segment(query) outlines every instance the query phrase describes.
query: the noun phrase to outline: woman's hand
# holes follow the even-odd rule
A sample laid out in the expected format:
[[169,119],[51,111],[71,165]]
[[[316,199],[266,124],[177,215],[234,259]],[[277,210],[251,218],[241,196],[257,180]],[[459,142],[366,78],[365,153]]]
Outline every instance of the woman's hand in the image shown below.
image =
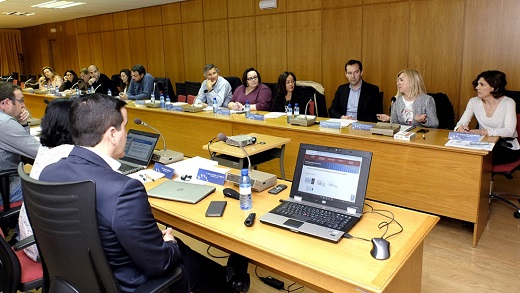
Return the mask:
[[427,115],[425,114],[420,114],[422,115],[417,114],[416,116],[415,114],[415,120],[421,123],[422,124],[426,123],[427,119]]
[[390,121],[390,116],[385,114],[376,114],[378,120],[384,122]]
[[482,135],[486,136],[488,135],[488,131],[485,129],[472,129],[474,130],[470,130],[467,132],[474,134]]
[[466,125],[462,125],[458,127],[455,131],[457,132],[461,132],[465,133],[470,131],[469,127]]

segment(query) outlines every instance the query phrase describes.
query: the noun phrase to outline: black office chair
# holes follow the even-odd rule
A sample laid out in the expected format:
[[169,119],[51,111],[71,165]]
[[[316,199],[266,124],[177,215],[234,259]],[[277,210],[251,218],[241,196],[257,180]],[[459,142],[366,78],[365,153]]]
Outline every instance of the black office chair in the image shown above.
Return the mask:
[[163,94],[166,98],[167,94],[169,96],[171,101],[176,101],[177,99],[170,79],[166,77],[155,77],[154,80],[159,88],[159,89]]
[[190,95],[197,96],[199,91],[201,87],[201,82],[195,82],[185,81],[187,95]]
[[230,76],[228,77],[224,77],[230,84],[232,91],[233,94],[235,90],[235,89],[241,85],[242,85],[240,78],[234,76]]
[[[26,175],[20,163],[18,170],[19,175],[22,179],[22,188],[28,215],[40,254],[44,272],[45,287],[43,291],[52,293],[85,292],[120,292],[120,287],[115,278],[106,257],[99,232],[96,209],[95,183],[90,181],[63,183],[52,183],[35,180]],[[162,292],[182,277],[182,270],[178,267],[175,272],[164,277],[151,279],[139,287],[135,292]]]
[[453,130],[455,126],[455,115],[453,106],[447,95],[443,93],[428,93],[428,95],[432,96],[435,102],[437,115],[439,122],[438,129],[444,129]]
[[4,234],[4,235],[8,235],[9,229],[10,227],[13,228],[17,221],[19,212],[22,202],[22,201],[15,202],[11,203],[9,200],[10,190],[9,176],[17,175],[17,170],[5,170],[0,172],[0,192],[3,201],[3,205],[0,205],[0,227]]
[[177,95],[180,95],[187,96],[187,92],[185,83],[181,83],[175,82],[176,90]]

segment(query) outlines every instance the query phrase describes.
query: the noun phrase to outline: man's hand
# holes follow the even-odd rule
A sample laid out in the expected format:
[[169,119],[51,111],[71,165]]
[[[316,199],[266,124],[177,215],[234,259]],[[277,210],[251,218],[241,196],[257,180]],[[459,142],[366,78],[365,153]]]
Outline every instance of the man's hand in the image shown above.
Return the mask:
[[21,113],[19,117],[18,118],[18,122],[23,125],[26,125],[27,123],[27,121],[30,116],[30,115],[29,111],[25,108],[23,108]]
[[120,92],[119,95],[120,99],[123,100],[128,100],[128,95],[126,93]]
[[94,78],[90,78],[88,82],[91,86],[93,83],[95,83],[96,79]]
[[215,82],[212,82],[208,79],[206,83],[207,91],[210,92],[212,91],[216,83],[216,79]]
[[173,229],[168,227],[168,228],[162,231],[163,236],[163,240],[166,242],[167,241],[173,241],[174,243],[178,243],[173,235]]

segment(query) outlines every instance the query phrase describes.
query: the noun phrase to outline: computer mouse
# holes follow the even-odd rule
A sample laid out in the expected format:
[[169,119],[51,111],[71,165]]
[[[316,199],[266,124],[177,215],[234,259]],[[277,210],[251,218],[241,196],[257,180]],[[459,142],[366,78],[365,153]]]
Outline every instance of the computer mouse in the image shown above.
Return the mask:
[[225,197],[228,197],[233,198],[238,200],[239,198],[239,192],[231,188],[224,188],[223,193]]
[[372,238],[371,242],[372,242],[373,246],[371,252],[370,252],[373,258],[380,260],[385,260],[389,258],[390,256],[390,242],[383,238]]

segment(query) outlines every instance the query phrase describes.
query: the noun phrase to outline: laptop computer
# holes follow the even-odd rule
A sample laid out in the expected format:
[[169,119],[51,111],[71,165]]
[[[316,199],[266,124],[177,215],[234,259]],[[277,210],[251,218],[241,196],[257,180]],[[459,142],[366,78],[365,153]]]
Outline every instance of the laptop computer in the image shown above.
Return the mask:
[[358,222],[362,215],[366,192],[372,156],[371,152],[305,144],[301,144],[298,155],[290,197],[274,209],[260,218],[261,222],[270,224],[296,232],[299,232],[337,243],[343,236],[350,229]]
[[182,182],[176,181],[167,181],[159,185],[148,191],[148,195],[152,197],[177,201],[194,204],[198,202],[216,190],[214,186],[201,185]]
[[127,175],[147,168],[151,161],[156,144],[159,138],[159,134],[155,133],[152,133],[130,129],[127,134],[127,138],[124,153],[125,153],[124,157],[118,160],[121,164],[118,170],[123,174]]

